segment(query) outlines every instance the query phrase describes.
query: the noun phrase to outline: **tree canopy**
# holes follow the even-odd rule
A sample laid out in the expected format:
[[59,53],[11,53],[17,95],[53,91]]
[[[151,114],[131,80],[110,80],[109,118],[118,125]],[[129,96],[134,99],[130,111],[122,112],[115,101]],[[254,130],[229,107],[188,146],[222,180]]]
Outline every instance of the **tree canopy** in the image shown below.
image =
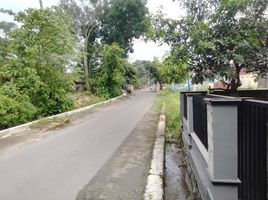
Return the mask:
[[71,109],[73,105],[73,100],[67,95],[72,89],[72,80],[66,72],[70,62],[76,59],[76,42],[74,33],[71,25],[69,16],[62,10],[56,7],[46,9],[29,9],[15,15],[15,20],[21,24],[20,28],[16,29],[9,34],[9,47],[7,50],[10,56],[8,58],[5,65],[0,68],[0,105],[1,109],[0,118],[0,128],[15,125],[42,116],[46,116],[59,113]]
[[122,85],[124,82],[124,74],[125,66],[127,62],[124,58],[124,49],[120,48],[118,44],[115,43],[111,45],[104,45],[101,50],[102,62],[101,66],[100,67],[98,75],[97,73],[95,89],[97,94],[105,97],[106,98],[114,97],[120,95],[122,90]]
[[78,1],[72,0],[61,0],[59,5],[71,15],[77,36],[81,39],[82,43],[81,48],[83,56],[84,79],[87,85],[87,89],[94,90],[94,83],[97,69],[101,63],[99,61],[101,56],[100,51],[103,45],[111,45],[116,42],[124,51],[125,59],[129,51],[132,51],[133,39],[144,35],[150,23],[146,6],[146,1],[142,0],[112,0],[108,1],[104,0],[99,1],[93,0],[82,0]]
[[110,0],[109,5],[105,11],[104,18],[102,22],[101,36],[102,40],[105,44],[111,44],[115,42],[119,44],[120,47],[124,49],[126,54],[133,51],[132,47],[134,38],[138,38],[146,33],[147,29],[149,28],[150,20],[148,14],[148,10],[146,6],[146,0]]
[[177,20],[163,19],[163,15],[159,14],[154,20],[155,28],[155,32],[154,37],[163,40],[171,45],[171,59],[174,63],[181,62],[186,62],[190,71],[192,72],[192,81],[195,83],[201,83],[208,78],[216,78],[226,83],[228,89],[236,90],[241,84],[239,77],[240,70],[243,70],[261,75],[267,73],[267,51],[268,39],[267,35],[268,21],[264,14],[267,10],[267,0],[227,0],[223,1],[207,0],[202,1],[194,0],[180,0],[181,3],[187,11],[187,15]]

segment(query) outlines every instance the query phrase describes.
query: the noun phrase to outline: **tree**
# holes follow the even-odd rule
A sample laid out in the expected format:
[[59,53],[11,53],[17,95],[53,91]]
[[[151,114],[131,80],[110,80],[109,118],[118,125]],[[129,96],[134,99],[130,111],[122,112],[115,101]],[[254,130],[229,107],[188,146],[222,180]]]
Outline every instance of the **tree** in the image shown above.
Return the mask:
[[1,81],[0,93],[14,99],[20,99],[21,95],[26,96],[25,99],[31,103],[36,109],[34,116],[45,116],[62,112],[70,109],[73,103],[68,94],[72,89],[72,84],[71,80],[66,72],[66,67],[71,62],[76,59],[76,42],[69,16],[62,10],[56,7],[48,9],[29,9],[16,15],[15,20],[21,24],[21,27],[17,29],[10,34],[11,40],[10,54],[14,56],[9,59],[8,65],[0,71],[0,83]]
[[121,94],[122,89],[122,85],[124,82],[124,72],[125,66],[127,62],[124,58],[124,50],[119,47],[120,46],[114,43],[115,44],[109,45],[105,45],[103,46],[101,51],[102,59],[102,63],[100,67],[97,79],[97,94],[104,97],[109,98],[117,96]]
[[[260,75],[264,74],[268,71],[267,64],[267,37],[266,31],[268,26],[268,21],[264,16],[267,9],[267,0],[239,0],[235,1],[231,0],[222,1],[206,0],[202,1],[196,0],[180,0],[187,11],[187,16],[179,20],[162,20],[158,17],[155,21],[157,31],[155,37],[160,37],[171,45],[171,59],[175,62],[186,60],[193,75],[192,80],[195,83],[201,83],[208,78],[216,78],[225,82],[228,89],[235,90],[241,85],[239,74],[242,69],[249,72],[254,72]],[[159,30],[161,25],[164,29]]]
[[115,42],[118,43],[121,48],[125,50],[125,56],[129,52],[133,51],[132,47],[134,38],[138,38],[146,33],[148,29],[150,22],[148,15],[148,10],[146,7],[146,0],[111,0],[108,7],[106,9],[104,14],[104,18],[102,22],[102,26],[101,33],[102,42],[106,44],[111,44]]
[[139,83],[138,82],[138,74],[137,70],[132,64],[128,63],[126,63],[126,65],[124,67],[124,76],[125,82],[126,84],[130,84],[134,86],[135,88],[140,87]]
[[11,47],[17,57],[13,59],[20,60],[22,65],[25,65],[37,68],[53,67],[63,72],[66,70],[66,65],[71,61],[77,59],[76,52],[76,41],[70,21],[71,21],[68,15],[62,10],[60,8],[54,7],[55,8],[38,10],[36,9],[29,9],[24,12],[19,12],[15,18],[16,21],[22,24],[21,28],[16,29],[11,35],[12,41]]
[[94,60],[94,53],[96,49],[96,45],[95,45],[98,34],[103,16],[103,10],[107,3],[106,1],[86,0],[81,0],[77,1],[75,0],[60,0],[60,7],[67,11],[72,18],[73,22],[79,42],[82,43],[81,49],[82,53],[83,60],[84,74],[84,78],[86,85],[87,89],[89,89],[89,75],[90,67],[89,62]]
[[137,78],[140,82],[141,85],[145,85],[155,83],[158,81],[162,81],[160,73],[161,64],[156,58],[154,61],[142,60],[137,60],[132,64],[135,69],[136,69],[137,73]]
[[178,65],[180,66],[174,64],[171,62],[170,61],[168,57],[163,63],[158,62],[157,65],[160,72],[161,82],[168,83],[168,84],[175,83],[180,83],[184,82],[187,78],[188,71],[187,68],[187,64],[182,62]]

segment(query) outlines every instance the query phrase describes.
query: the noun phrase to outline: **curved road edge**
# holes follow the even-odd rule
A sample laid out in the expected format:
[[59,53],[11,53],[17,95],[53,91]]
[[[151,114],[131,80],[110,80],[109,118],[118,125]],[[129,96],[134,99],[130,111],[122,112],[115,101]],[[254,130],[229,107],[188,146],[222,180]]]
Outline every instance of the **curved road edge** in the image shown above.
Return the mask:
[[45,119],[51,119],[67,117],[71,116],[75,114],[81,113],[89,110],[99,105],[101,105],[116,101],[118,99],[123,97],[125,95],[120,95],[120,96],[104,101],[84,107],[77,109],[54,115],[37,120],[30,122],[17,126],[13,127],[0,131],[0,139],[6,138],[21,132],[29,130],[31,125]]

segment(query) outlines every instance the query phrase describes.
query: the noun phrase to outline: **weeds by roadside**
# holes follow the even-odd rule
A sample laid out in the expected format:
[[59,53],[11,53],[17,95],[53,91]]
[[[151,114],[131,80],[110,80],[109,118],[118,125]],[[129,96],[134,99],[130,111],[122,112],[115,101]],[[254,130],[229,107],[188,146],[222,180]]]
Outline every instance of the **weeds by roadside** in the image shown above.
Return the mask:
[[169,143],[179,143],[181,138],[181,133],[180,126],[181,128],[180,115],[180,108],[179,110],[180,103],[179,92],[173,92],[170,90],[166,89],[166,90],[161,91],[156,100],[155,103],[156,108],[160,110],[163,103],[165,103],[166,113],[166,128],[165,132],[166,142]]
[[73,94],[73,98],[75,103],[74,104],[74,108],[76,109],[87,106],[100,102],[106,100],[102,97],[100,97],[94,96],[87,92],[83,92],[81,93],[75,93]]
[[70,123],[70,118],[66,117],[62,118],[58,118],[54,117],[56,118],[48,118],[42,119],[31,125],[30,126],[31,129],[42,129],[51,130],[62,127]]
[[[31,125],[30,126],[31,129],[38,129],[53,130],[64,126],[70,123],[70,118],[66,117],[56,117],[52,118],[46,118],[42,119]],[[94,96],[93,96],[87,92],[84,92],[80,93],[74,93],[73,95],[74,103],[75,101],[74,109],[78,109],[84,107],[103,101],[104,99],[100,97]]]

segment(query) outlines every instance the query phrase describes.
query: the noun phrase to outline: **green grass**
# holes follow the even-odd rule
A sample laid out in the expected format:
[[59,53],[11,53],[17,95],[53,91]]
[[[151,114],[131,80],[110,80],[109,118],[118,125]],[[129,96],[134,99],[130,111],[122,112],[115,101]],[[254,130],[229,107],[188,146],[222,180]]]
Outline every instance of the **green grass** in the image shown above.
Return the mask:
[[180,101],[179,92],[173,92],[169,90],[163,90],[158,96],[155,102],[156,107],[160,110],[161,108],[163,103],[165,104],[166,116],[166,128],[165,132],[166,142],[169,143],[179,143],[181,138],[181,134],[180,107]]
[[[66,117],[56,117],[52,118],[45,118],[40,120],[36,122],[31,125],[30,126],[31,129],[42,129],[51,130],[59,128],[64,126],[70,123],[70,118]],[[104,100],[104,98],[95,96],[93,96],[90,94],[86,92],[82,92],[84,93],[75,93],[72,95],[75,103],[74,109],[76,109],[91,105],[102,101]]]

